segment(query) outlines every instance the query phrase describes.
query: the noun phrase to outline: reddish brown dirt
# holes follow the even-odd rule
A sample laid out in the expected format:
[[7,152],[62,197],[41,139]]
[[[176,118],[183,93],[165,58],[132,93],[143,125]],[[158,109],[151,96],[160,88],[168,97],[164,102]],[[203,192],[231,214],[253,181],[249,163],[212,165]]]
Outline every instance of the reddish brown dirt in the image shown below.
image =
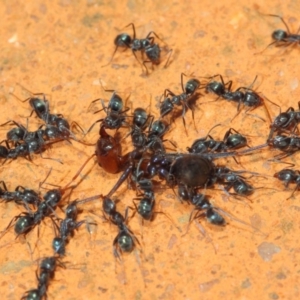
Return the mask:
[[[34,92],[43,92],[51,95],[51,112],[59,113],[87,128],[104,114],[93,115],[88,109],[90,102],[100,97],[107,101],[111,95],[101,89],[99,78],[106,89],[115,89],[129,99],[128,105],[149,107],[151,98],[151,113],[157,115],[157,104],[165,88],[180,92],[180,72],[198,77],[223,73],[225,80],[233,80],[235,87],[249,85],[257,75],[256,89],[286,110],[290,106],[296,107],[299,100],[299,47],[279,48],[271,47],[262,54],[254,55],[271,42],[271,31],[284,26],[275,18],[263,16],[258,12],[282,15],[295,33],[299,25],[299,2],[291,1],[285,5],[278,1],[265,1],[262,6],[253,1],[211,1],[150,1],[50,0],[24,2],[12,0],[0,3],[1,26],[0,30],[1,42],[0,46],[1,124],[11,119],[25,124],[30,111],[29,105],[18,101],[11,93],[23,99],[29,96],[17,83]],[[116,263],[112,254],[112,242],[117,233],[116,228],[102,221],[101,202],[93,202],[86,206],[79,218],[97,222],[90,232],[83,225],[67,245],[66,269],[58,268],[48,290],[48,299],[279,299],[299,299],[300,248],[299,244],[299,194],[287,201],[292,190],[285,191],[282,183],[273,178],[273,174],[286,165],[266,163],[266,159],[274,156],[277,152],[262,150],[241,159],[242,166],[236,165],[232,159],[217,161],[236,169],[242,168],[271,176],[251,179],[254,186],[274,188],[279,191],[258,189],[249,200],[238,201],[232,198],[228,200],[220,190],[209,190],[213,203],[261,231],[229,219],[226,227],[219,229],[200,221],[206,232],[206,238],[193,223],[185,236],[191,206],[180,204],[171,189],[160,192],[157,197],[161,210],[171,216],[176,226],[160,213],[153,222],[142,227],[137,215],[128,224],[140,241],[141,247],[129,255],[124,255],[122,264]],[[2,299],[20,299],[25,291],[36,287],[37,259],[52,255],[51,242],[54,233],[49,219],[40,226],[39,239],[36,229],[25,237],[34,251],[32,259],[24,238],[15,238],[12,228],[0,239],[0,278]],[[185,134],[181,119],[176,120],[166,138],[178,143],[178,151],[184,151],[195,139],[205,135],[214,124],[223,123],[214,130],[214,137],[221,138],[230,126],[247,135],[251,146],[263,143],[268,133],[269,123],[241,113],[231,122],[232,117],[236,114],[236,106],[223,100],[210,103],[215,97],[204,94],[198,101],[195,117],[198,133],[194,129],[191,112],[186,114],[189,136]],[[21,158],[1,166],[1,178],[11,190],[20,185],[37,189],[40,183],[52,167],[48,182],[62,186],[70,181],[82,164],[94,151],[94,147],[88,147],[72,141],[72,145],[66,142],[55,144],[45,156],[62,159],[63,165],[35,155],[33,164]],[[130,21],[135,23],[139,38],[154,30],[174,51],[169,67],[158,66],[148,77],[142,76],[142,70],[130,51],[117,53],[112,64],[102,68],[110,59],[114,49],[113,39]],[[72,195],[72,199],[80,199],[100,193],[107,193],[119,176],[106,173],[91,162],[82,173],[85,177]],[[4,202],[1,206],[1,228],[3,231],[11,219],[23,210]],[[121,200],[120,211],[131,205],[135,194],[124,185],[116,195]],[[97,126],[86,138],[89,142],[96,142],[98,134]],[[28,121],[32,130],[42,123],[32,116]],[[278,113],[278,109],[267,102],[272,118]],[[257,108],[254,113],[265,119],[266,114],[263,108]],[[286,161],[297,163],[299,155],[295,155]],[[129,139],[123,142],[124,154],[128,149]],[[2,127],[1,140],[5,138],[7,127]]]

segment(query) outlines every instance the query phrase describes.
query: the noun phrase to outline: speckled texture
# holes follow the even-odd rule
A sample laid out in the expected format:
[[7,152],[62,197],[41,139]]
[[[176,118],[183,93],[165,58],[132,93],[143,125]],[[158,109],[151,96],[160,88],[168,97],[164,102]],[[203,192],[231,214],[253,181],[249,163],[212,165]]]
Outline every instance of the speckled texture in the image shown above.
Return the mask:
[[[279,20],[258,13],[281,14],[295,33],[299,25],[299,1],[264,1],[263,5],[250,1],[185,1],[118,1],[82,0],[30,1],[2,0],[0,4],[1,25],[0,62],[1,124],[10,119],[25,123],[30,111],[28,103],[20,103],[10,92],[23,99],[29,95],[16,84],[19,83],[34,92],[43,92],[51,95],[51,112],[59,113],[87,128],[103,114],[94,115],[88,111],[89,102],[100,97],[108,100],[111,95],[102,90],[99,78],[106,89],[116,89],[125,98],[130,95],[128,105],[149,107],[151,98],[151,112],[156,115],[158,102],[165,88],[180,92],[180,73],[193,74],[197,77],[219,74],[234,82],[234,87],[247,86],[258,76],[254,87],[285,110],[290,106],[296,107],[299,100],[299,46],[284,48],[269,47],[263,54],[253,55],[264,49],[271,41],[271,31],[283,27]],[[265,150],[242,158],[240,167],[231,159],[217,161],[236,169],[243,168],[271,176],[254,178],[250,181],[257,187],[270,187],[278,190],[258,189],[250,200],[237,201],[218,190],[209,190],[213,203],[259,230],[232,220],[224,229],[215,228],[202,221],[200,229],[193,223],[186,234],[191,206],[180,204],[170,188],[157,196],[158,208],[172,218],[174,224],[161,213],[153,223],[142,226],[137,216],[130,220],[129,226],[136,234],[142,246],[129,255],[124,255],[122,264],[116,263],[112,254],[112,242],[116,234],[116,228],[102,221],[101,201],[88,204],[79,218],[97,222],[90,231],[83,225],[67,245],[66,269],[58,268],[48,290],[48,299],[271,299],[299,299],[300,248],[299,243],[299,193],[287,200],[292,190],[284,191],[283,184],[271,177],[286,165],[265,163],[265,159],[278,153]],[[51,255],[52,226],[49,219],[42,224],[38,238],[37,228],[25,238],[34,250],[32,259],[25,240],[21,238],[16,239],[12,228],[0,239],[0,283],[2,299],[20,299],[24,292],[37,286],[35,274],[38,258]],[[230,126],[247,135],[251,146],[263,143],[268,132],[268,123],[241,113],[230,123],[236,112],[236,106],[221,100],[209,103],[215,97],[204,94],[197,102],[195,117],[198,134],[194,128],[191,112],[187,112],[186,118],[189,135],[185,134],[180,117],[173,125],[167,137],[178,144],[178,151],[184,151],[195,139],[206,135],[209,129],[217,123],[224,124],[213,131],[214,137],[221,138]],[[86,147],[72,141],[72,146],[66,142],[54,145],[45,155],[63,160],[64,165],[35,156],[34,164],[22,159],[1,166],[1,177],[11,190],[20,185],[37,189],[52,166],[52,172],[47,182],[62,185],[70,181],[82,164],[94,151],[94,147]],[[143,76],[140,66],[130,51],[118,51],[112,63],[105,68],[100,67],[108,63],[114,50],[113,40],[130,21],[135,23],[138,37],[144,37],[151,30],[155,31],[174,52],[169,67],[165,69],[161,63],[148,77]],[[82,198],[101,193],[106,194],[117,179],[117,175],[106,174],[91,162],[82,172],[87,175],[72,195],[72,199]],[[22,210],[11,204],[1,204],[1,229],[5,229],[10,220]],[[121,200],[120,211],[132,203],[135,193],[123,185],[117,195]],[[96,142],[98,131],[96,127],[86,138],[89,142]],[[31,117],[28,122],[32,130],[40,124],[37,118]],[[278,115],[278,108],[266,102],[272,116]],[[262,107],[253,112],[262,118],[268,118]],[[0,128],[1,140],[5,138],[6,128]],[[287,161],[296,163],[299,155],[295,155]],[[124,154],[129,149],[126,139],[123,144]]]

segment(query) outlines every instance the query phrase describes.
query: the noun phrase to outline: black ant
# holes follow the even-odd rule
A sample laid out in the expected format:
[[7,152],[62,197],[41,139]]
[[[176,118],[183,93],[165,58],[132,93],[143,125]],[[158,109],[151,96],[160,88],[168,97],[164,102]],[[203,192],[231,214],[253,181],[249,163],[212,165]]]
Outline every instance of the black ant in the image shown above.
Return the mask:
[[[102,66],[102,67],[106,66],[111,63],[118,48],[131,49],[133,54],[138,62],[145,67],[147,75],[148,73],[148,69],[145,63],[151,63],[157,65],[160,63],[160,57],[161,49],[158,44],[154,43],[155,37],[161,40],[157,34],[153,31],[149,32],[145,39],[137,39],[136,34],[135,27],[133,23],[129,23],[126,27],[132,26],[133,33],[133,37],[126,33],[118,34],[114,41],[115,46],[116,46],[111,59],[107,64]],[[141,50],[142,55],[145,53],[148,60],[144,61],[141,63],[137,57],[136,52]],[[170,57],[169,55],[167,62],[164,67],[167,67]],[[172,50],[169,50],[170,54],[171,54]]]
[[281,29],[279,29],[275,30],[272,34],[272,38],[274,41],[269,44],[264,50],[258,53],[255,54],[258,54],[263,53],[266,49],[272,45],[274,45],[277,47],[287,47],[293,44],[298,44],[299,46],[300,40],[300,34],[299,36],[300,26],[298,29],[296,33],[294,34],[291,33],[289,28],[287,24],[282,17],[278,16],[280,15],[267,14],[267,16],[275,17],[280,19],[286,28],[286,31]]
[[108,217],[111,222],[118,227],[119,231],[118,235],[115,238],[113,242],[113,252],[115,257],[120,260],[121,256],[120,257],[121,252],[131,252],[134,248],[136,243],[140,244],[138,240],[127,226],[126,224],[128,217],[128,207],[126,208],[125,213],[125,217],[116,210],[116,205],[114,201],[107,197],[104,197],[103,202],[103,210]]
[[300,121],[300,100],[298,103],[298,110],[296,110],[292,107],[289,107],[286,112],[283,112],[278,115],[274,120],[270,127],[271,128],[270,133],[268,139],[272,139],[270,138],[272,137],[274,132],[278,131],[282,131],[290,129],[293,133],[297,128],[297,126]]
[[270,146],[283,152],[275,157],[277,159],[281,159],[289,156],[293,154],[299,150],[300,148],[300,137],[297,136],[292,134],[293,135],[288,136],[281,134],[283,135],[278,135],[272,138],[267,140],[267,144]]
[[300,174],[298,170],[286,169],[284,169],[274,174],[274,177],[284,182],[284,184],[286,188],[288,187],[290,183],[295,183],[296,185],[296,186],[290,197],[286,199],[289,199],[294,195],[295,191],[299,188],[300,184]]
[[[77,140],[73,133],[71,132],[70,128],[75,125],[83,131],[80,125],[76,122],[72,122],[71,127],[68,121],[64,118],[62,114],[50,114],[49,101],[45,97],[45,93],[33,93],[24,87],[22,85],[18,84],[25,90],[32,95],[32,96],[24,100],[20,100],[19,98],[14,95],[17,99],[23,102],[29,101],[30,105],[33,110],[30,116],[31,116],[34,110],[38,117],[44,121],[46,125],[46,129],[44,133],[50,138],[62,138],[67,139],[71,137],[75,140]],[[43,99],[37,98],[38,95],[43,95]]]
[[[265,107],[268,117],[271,123],[271,118],[268,110],[262,97],[252,89],[249,87],[240,87],[234,91],[231,91],[232,81],[225,83],[224,82],[222,75],[218,74],[211,77],[212,78],[220,76],[221,82],[214,81],[210,82],[206,85],[206,91],[214,93],[225,100],[232,101],[238,103],[237,111],[238,111],[237,115],[233,119],[237,116],[240,111],[241,104],[249,108],[245,111],[246,115],[248,112],[253,110],[262,105]],[[257,78],[257,75],[254,80],[250,86],[253,86]],[[277,106],[278,105],[268,99],[265,99]]]
[[61,221],[59,229],[59,236],[58,236],[53,239],[52,246],[53,248],[55,253],[59,255],[65,255],[65,246],[68,240],[68,237],[73,235],[74,230],[80,227],[85,221],[81,221],[77,222],[76,219],[77,219],[78,211],[77,204],[80,202],[76,200],[70,203],[65,210],[66,218],[62,220]]
[[150,124],[150,128],[148,133],[147,136],[147,141],[146,148],[147,148],[152,152],[157,154],[158,153],[165,153],[166,151],[165,147],[162,143],[166,140],[162,140],[162,138],[167,131],[169,130],[169,126],[168,125],[165,121],[161,120],[157,120]]
[[40,153],[41,157],[44,159],[49,159],[54,160],[62,164],[63,163],[59,160],[50,158],[42,156],[42,152],[45,150],[48,145],[52,144],[52,142],[48,143],[44,142],[45,141],[41,138],[37,138],[31,137],[32,138],[27,138],[26,141],[22,142],[17,142],[15,143],[15,147],[11,148],[9,145],[7,140],[2,141],[1,143],[5,141],[6,147],[1,145],[0,148],[0,156],[1,158],[5,158],[4,162],[1,164],[3,164],[9,159],[16,159],[19,157],[23,157],[28,160],[32,162],[32,156],[31,158],[32,153]]
[[[133,114],[132,129],[130,133],[132,142],[134,148],[142,148],[146,145],[147,141],[148,141],[147,136],[144,132],[147,126],[148,122],[150,118],[152,119],[150,123],[152,126],[153,117],[152,115],[148,115],[145,109],[141,108],[136,108]],[[153,127],[151,129],[154,131]]]
[[181,81],[182,93],[178,95],[176,95],[168,89],[167,88],[164,92],[164,97],[165,99],[161,102],[160,107],[160,116],[163,117],[173,111],[175,105],[178,106],[182,106],[182,115],[184,127],[186,128],[185,118],[184,118],[186,110],[190,109],[192,112],[192,116],[194,121],[194,109],[189,105],[189,101],[198,95],[196,93],[197,89],[199,89],[200,85],[200,81],[197,79],[193,78],[187,81],[184,87],[183,82],[183,76],[187,76],[183,73],[181,73]]
[[[127,123],[125,122],[126,116],[126,112],[130,109],[126,106],[123,110],[124,106],[123,101],[121,97],[114,91],[108,103],[108,106],[106,107],[102,99],[95,99],[91,104],[95,102],[100,100],[102,104],[102,109],[95,112],[96,113],[100,111],[104,110],[107,116],[104,118],[100,119],[93,123],[91,127],[88,129],[87,133],[89,133],[95,125],[97,123],[101,122],[101,125],[108,129],[118,129],[123,126],[127,126]],[[110,90],[104,90],[107,91],[112,91]]]
[[18,126],[9,130],[6,135],[7,141],[12,142],[15,144],[17,142],[23,141],[27,141],[31,139],[41,139],[39,140],[44,141],[43,139],[44,131],[40,128],[44,125],[41,125],[37,131],[31,132],[27,130],[27,128],[21,124],[16,122],[17,121],[10,120],[1,125],[2,126],[3,126],[7,124],[13,125],[11,124]]
[[44,218],[50,216],[55,213],[55,210],[61,201],[63,194],[69,189],[73,190],[75,186],[71,186],[71,183],[79,176],[82,169],[84,168],[85,164],[83,165],[68,184],[62,188],[54,189],[47,191],[43,197],[43,201],[39,202],[37,209],[34,213],[28,212],[24,212],[13,218],[10,222],[6,229],[6,230],[10,228],[12,223],[15,221],[14,230],[17,236],[24,234],[26,234],[30,231],[37,225],[39,225]]
[[[24,100],[19,99],[16,95],[12,94],[15,97],[20,101],[23,102],[29,101],[29,103],[32,109],[32,111],[29,117],[35,112],[37,116],[45,122],[47,123],[47,119],[50,113],[49,106],[49,102],[46,98],[46,95],[43,93],[33,93],[21,85],[22,84],[17,83],[21,88],[28,92],[31,96]],[[36,97],[42,95],[42,99],[38,97]]]
[[42,260],[39,267],[39,275],[37,275],[38,283],[38,288],[27,291],[25,295],[20,299],[23,300],[32,300],[43,299],[45,296],[47,299],[47,294],[46,294],[49,283],[52,278],[53,280],[55,270],[58,265],[62,267],[64,267],[62,263],[57,263],[58,259],[55,255],[51,257],[47,257]]
[[41,200],[40,196],[34,191],[35,190],[25,188],[21,186],[17,186],[14,192],[12,192],[8,191],[6,185],[4,181],[0,181],[0,184],[2,184],[2,188],[0,185],[0,198],[4,200],[6,202],[14,201],[16,204],[21,205],[25,205],[26,209],[27,208],[29,203],[35,206],[38,206]]
[[211,130],[220,125],[221,124],[218,124],[212,128],[209,132],[206,137],[198,139],[193,142],[192,146],[187,148],[188,152],[191,153],[197,153],[199,154],[211,151],[220,152],[224,152],[228,150],[232,150],[239,149],[245,146],[248,146],[247,142],[247,138],[234,129],[232,128],[231,128],[226,132],[222,141],[218,141],[213,139],[211,135],[209,134]]
[[[205,217],[208,222],[214,225],[221,226],[225,226],[226,222],[222,215],[215,209],[204,194],[199,194],[194,191],[193,192],[190,196],[189,202],[193,205],[194,205],[194,209],[191,214],[190,217],[189,222],[190,222],[194,219],[198,219],[202,217]],[[194,210],[195,211],[197,212],[193,215]]]

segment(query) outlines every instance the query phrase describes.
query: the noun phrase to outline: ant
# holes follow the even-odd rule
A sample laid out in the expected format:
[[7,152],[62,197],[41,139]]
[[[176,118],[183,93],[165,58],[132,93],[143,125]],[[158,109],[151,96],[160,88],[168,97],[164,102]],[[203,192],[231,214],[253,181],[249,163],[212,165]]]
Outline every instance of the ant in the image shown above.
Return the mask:
[[[225,83],[223,79],[222,75],[218,74],[211,77],[212,78],[216,77],[220,77],[221,82],[214,81],[210,82],[206,85],[206,91],[214,93],[220,97],[226,100],[231,101],[238,103],[237,111],[239,111],[233,119],[239,114],[241,104],[249,108],[245,111],[246,115],[248,112],[253,110],[262,105],[265,107],[268,117],[271,123],[271,118],[268,110],[262,97],[252,89],[250,88],[252,86],[253,86],[257,78],[257,75],[250,86],[250,87],[244,87],[240,87],[234,91],[231,91],[232,81]],[[279,106],[269,99],[265,99],[277,106]]]
[[264,52],[266,49],[272,45],[274,45],[277,47],[287,47],[293,44],[298,44],[299,46],[300,40],[300,36],[299,32],[300,30],[300,26],[298,29],[296,33],[294,34],[291,33],[289,28],[287,24],[284,20],[283,18],[278,15],[268,14],[265,15],[268,16],[279,18],[282,22],[286,28],[286,31],[281,29],[276,29],[278,30],[273,31],[272,36],[273,41],[262,51],[255,54],[260,54]]
[[[214,225],[221,226],[225,226],[226,222],[222,215],[218,213],[218,212],[212,205],[204,194],[198,194],[194,190],[190,196],[189,201],[194,207],[193,211],[191,213],[189,221],[190,222],[194,219],[198,219],[202,217],[205,217],[208,222]],[[197,214],[193,215],[193,213],[195,210]]]
[[57,263],[58,259],[55,255],[51,257],[47,257],[42,260],[39,267],[39,275],[37,275],[38,283],[38,288],[27,291],[23,297],[22,296],[21,300],[26,300],[43,299],[43,296],[47,298],[47,294],[46,294],[48,286],[50,281],[54,276],[54,272],[57,266],[58,265],[64,267],[61,262]]
[[[132,26],[133,33],[133,37],[126,33],[122,33],[116,36],[114,43],[116,47],[110,60],[107,64],[102,66],[103,67],[109,65],[112,61],[116,52],[120,48],[131,49],[133,54],[138,62],[143,66],[144,66],[146,70],[146,74],[149,73],[147,68],[146,63],[151,63],[153,68],[153,65],[158,65],[160,62],[160,57],[161,49],[158,44],[154,43],[155,37],[161,40],[157,34],[153,31],[149,32],[145,39],[137,39],[136,34],[135,27],[133,23],[131,23],[124,27],[126,28]],[[144,61],[141,63],[136,54],[137,51],[141,51],[142,55],[145,53],[148,60]],[[170,54],[165,65],[166,68],[170,58]],[[172,54],[172,49],[168,51]]]
[[209,134],[211,130],[222,124],[217,124],[209,131],[206,137],[195,140],[190,148],[188,147],[187,149],[189,153],[199,153],[199,154],[211,151],[222,152],[224,152],[228,150],[233,150],[241,148],[245,146],[248,146],[246,137],[241,134],[237,131],[235,129],[231,128],[226,132],[222,141],[220,141],[214,140],[210,134]]
[[289,156],[292,155],[300,149],[300,137],[293,135],[288,136],[281,134],[283,135],[278,135],[271,139],[267,139],[267,145],[268,145],[276,149],[280,150],[284,152],[276,156],[276,159],[281,159]]
[[113,93],[108,103],[108,106],[106,107],[103,100],[101,99],[95,99],[91,104],[95,102],[100,100],[103,108],[102,109],[95,112],[93,113],[97,113],[100,111],[104,110],[107,116],[94,122],[90,128],[88,129],[87,133],[89,133],[95,125],[97,123],[101,122],[101,125],[108,129],[118,129],[123,126],[127,126],[127,125],[126,121],[125,123],[126,113],[129,109],[127,106],[123,111],[124,104],[122,98],[115,92],[117,91],[108,90],[104,90],[107,91],[112,91]]
[[146,148],[150,149],[153,153],[165,153],[166,151],[165,147],[162,143],[166,140],[162,140],[163,135],[169,130],[169,126],[168,125],[165,121],[161,120],[157,120],[150,124],[150,128],[147,137],[147,143]]
[[[25,90],[32,95],[32,96],[24,100],[20,100],[17,96],[13,95],[22,102],[30,101],[29,102],[33,110],[30,115],[30,117],[34,111],[37,116],[45,122],[46,126],[46,132],[48,129],[48,137],[53,138],[64,138],[66,139],[71,137],[75,140],[77,140],[74,135],[71,131],[70,128],[75,125],[83,131],[80,125],[76,122],[72,122],[71,127],[68,121],[64,118],[62,114],[50,114],[49,102],[46,98],[44,93],[33,93],[24,87],[20,84],[17,84]],[[43,95],[43,99],[37,98],[38,95]]]
[[35,206],[38,206],[41,200],[39,196],[34,190],[25,188],[21,186],[17,186],[14,192],[12,192],[8,191],[6,185],[4,181],[0,181],[0,184],[2,184],[2,188],[0,185],[0,198],[4,199],[5,203],[6,202],[14,201],[16,204],[21,205],[25,205],[26,209],[27,208],[29,203]]
[[138,149],[144,147],[147,142],[147,137],[144,131],[146,129],[148,122],[150,118],[152,119],[150,123],[151,125],[153,121],[153,117],[152,115],[148,115],[145,109],[141,108],[136,108],[133,114],[132,129],[130,133],[133,146]]
[[197,79],[193,78],[187,81],[184,87],[183,82],[183,76],[187,76],[183,73],[181,73],[181,83],[182,93],[178,95],[176,95],[168,89],[167,88],[164,92],[164,97],[165,99],[161,102],[160,107],[160,116],[163,117],[173,111],[175,105],[180,106],[182,106],[182,113],[183,123],[186,131],[186,125],[184,116],[187,109],[190,109],[192,112],[192,116],[194,121],[194,109],[190,107],[189,103],[187,103],[197,95],[196,91],[199,89],[200,85],[200,81]]
[[58,236],[53,239],[52,246],[54,250],[55,253],[59,255],[65,255],[65,246],[69,236],[72,236],[75,229],[79,228],[85,221],[84,220],[82,221],[76,222],[78,211],[77,204],[80,202],[76,200],[70,203],[65,210],[66,218],[62,220],[61,221],[59,229],[59,236]]
[[109,219],[112,223],[118,227],[119,231],[113,242],[113,251],[114,255],[117,259],[121,260],[120,252],[130,252],[135,248],[135,243],[140,244],[138,240],[127,226],[126,224],[128,217],[128,206],[125,211],[125,216],[124,216],[116,210],[116,205],[114,201],[107,197],[105,197],[103,201],[103,211],[108,215]]
[[293,198],[292,197],[297,189],[299,188],[300,184],[300,174],[298,170],[286,169],[284,169],[274,174],[274,177],[284,182],[284,184],[286,188],[288,187],[290,183],[296,183],[296,186],[294,190],[289,198],[287,198],[287,200],[291,198]]
[[[37,225],[39,225],[44,218],[50,216],[55,213],[55,210],[61,201],[62,198],[68,188],[72,190],[77,186],[71,186],[71,183],[79,176],[81,171],[84,167],[86,162],[79,170],[72,179],[69,183],[62,188],[54,189],[47,191],[43,197],[43,201],[39,202],[37,209],[34,213],[28,212],[24,212],[14,217],[6,228],[4,232],[10,228],[12,223],[16,221],[14,225],[14,230],[17,235],[18,236],[22,234],[26,234],[30,231]],[[49,175],[48,174],[46,178],[42,184],[43,184]]]
[[43,129],[42,131],[41,129],[43,125],[41,125],[37,131],[31,132],[26,129],[23,125],[12,120],[10,120],[1,125],[2,126],[3,126],[7,124],[12,124],[18,126],[9,130],[6,135],[7,141],[11,141],[15,144],[16,142],[25,141],[25,142],[31,139],[37,139],[37,137],[40,141],[44,141],[43,137],[44,133]]
[[297,129],[297,126],[300,121],[300,100],[298,103],[298,110],[296,110],[292,107],[289,107],[286,112],[283,112],[278,115],[274,120],[270,127],[271,128],[268,140],[271,138],[274,132],[289,129],[293,132]]
[[3,142],[0,143],[5,142],[6,146],[0,146],[0,156],[1,158],[5,158],[4,162],[1,164],[3,164],[9,159],[16,159],[19,157],[23,157],[28,160],[32,161],[31,153],[40,153],[41,157],[44,159],[49,159],[54,160],[62,164],[63,163],[59,160],[45,157],[42,156],[42,152],[47,148],[45,147],[53,143],[47,143],[40,137],[41,138],[34,137],[30,137],[32,138],[27,138],[26,141],[22,142],[17,142],[15,143],[15,147],[11,148],[9,145],[7,140],[1,141]]

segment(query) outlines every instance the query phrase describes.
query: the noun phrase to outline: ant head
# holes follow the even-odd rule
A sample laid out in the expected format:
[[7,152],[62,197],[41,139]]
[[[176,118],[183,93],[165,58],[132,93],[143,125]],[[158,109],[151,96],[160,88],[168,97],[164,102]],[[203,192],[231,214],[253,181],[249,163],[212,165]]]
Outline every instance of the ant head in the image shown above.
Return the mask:
[[208,83],[206,87],[206,91],[209,92],[211,92],[219,96],[223,96],[221,95],[225,94],[225,87],[223,83],[215,81],[211,81],[213,82]]
[[254,190],[254,188],[249,184],[245,181],[242,179],[240,178],[234,182],[233,185],[234,191],[239,195],[243,196],[247,196],[253,194]]
[[24,138],[24,137],[26,133],[24,129],[20,127],[15,127],[17,128],[12,128],[12,129],[8,131],[6,136],[7,138],[7,140],[15,141],[19,141]]
[[131,37],[127,33],[124,33],[117,35],[114,41],[114,44],[118,47],[120,47],[129,48],[132,41]]
[[110,109],[112,111],[117,112],[121,112],[123,108],[123,101],[121,97],[114,92],[108,104],[108,109]]
[[64,192],[63,190],[61,191],[58,189],[52,189],[54,190],[50,190],[44,195],[43,199],[48,203],[48,205],[52,207],[53,206],[57,205],[61,199]]
[[38,117],[42,119],[46,118],[48,113],[49,113],[49,104],[47,100],[45,98],[44,100],[42,99],[37,98],[33,97],[35,98],[30,98],[29,103],[32,108],[36,113]]
[[295,176],[296,178],[297,176],[294,170],[290,169],[284,169],[274,174],[274,177],[282,181],[290,182],[290,181],[294,180]]
[[290,123],[291,122],[289,122],[291,118],[289,113],[283,112],[285,113],[280,113],[275,119],[273,123],[273,125],[275,128],[278,127],[284,127]]
[[155,121],[154,121],[150,129],[150,133],[149,134],[158,136],[162,136],[167,130],[168,129],[168,125],[162,120],[157,120]]
[[226,224],[225,220],[222,215],[217,212],[217,211],[212,208],[209,208],[206,212],[206,218],[208,222],[214,225],[220,226],[224,226]]
[[189,79],[185,85],[185,91],[187,94],[191,94],[195,93],[196,89],[198,89],[200,85],[200,81],[196,79],[190,79],[190,81]]
[[76,201],[73,201],[67,206],[66,211],[66,218],[71,218],[69,219],[75,220],[77,217],[78,212],[77,203]]
[[103,210],[106,214],[110,215],[116,211],[116,205],[114,201],[109,198],[105,197],[103,200],[102,206]]
[[283,135],[278,135],[280,136],[275,136],[273,139],[269,140],[268,139],[268,144],[276,149],[284,150],[288,148],[291,142],[291,138],[287,136]]
[[49,271],[49,272],[53,272],[55,270],[56,264],[56,257],[52,256],[54,257],[47,257],[41,261],[40,265],[40,269],[43,269]]
[[25,216],[21,216],[17,221],[14,228],[15,233],[18,235],[26,233],[29,231],[33,224],[33,218],[29,215],[23,215]]
[[133,117],[133,124],[140,128],[143,128],[145,125],[148,119],[148,116],[145,109],[141,108],[137,108],[134,110]]
[[65,242],[62,238],[58,237],[53,238],[52,247],[55,253],[61,255],[65,255]]
[[123,231],[118,235],[117,242],[122,252],[127,252],[127,253],[131,252],[134,248],[134,241],[132,237],[129,232],[125,231]]
[[277,41],[281,41],[287,38],[288,36],[287,32],[283,30],[278,29],[280,30],[275,30],[272,34],[272,38]]
[[153,210],[154,206],[154,202],[153,199],[146,197],[142,197],[144,198],[140,199],[140,202],[137,208],[138,213],[142,216],[144,220],[152,221],[154,214]]
[[227,139],[226,142],[227,147],[231,149],[238,149],[247,145],[247,141],[246,137],[238,133],[230,135]]

